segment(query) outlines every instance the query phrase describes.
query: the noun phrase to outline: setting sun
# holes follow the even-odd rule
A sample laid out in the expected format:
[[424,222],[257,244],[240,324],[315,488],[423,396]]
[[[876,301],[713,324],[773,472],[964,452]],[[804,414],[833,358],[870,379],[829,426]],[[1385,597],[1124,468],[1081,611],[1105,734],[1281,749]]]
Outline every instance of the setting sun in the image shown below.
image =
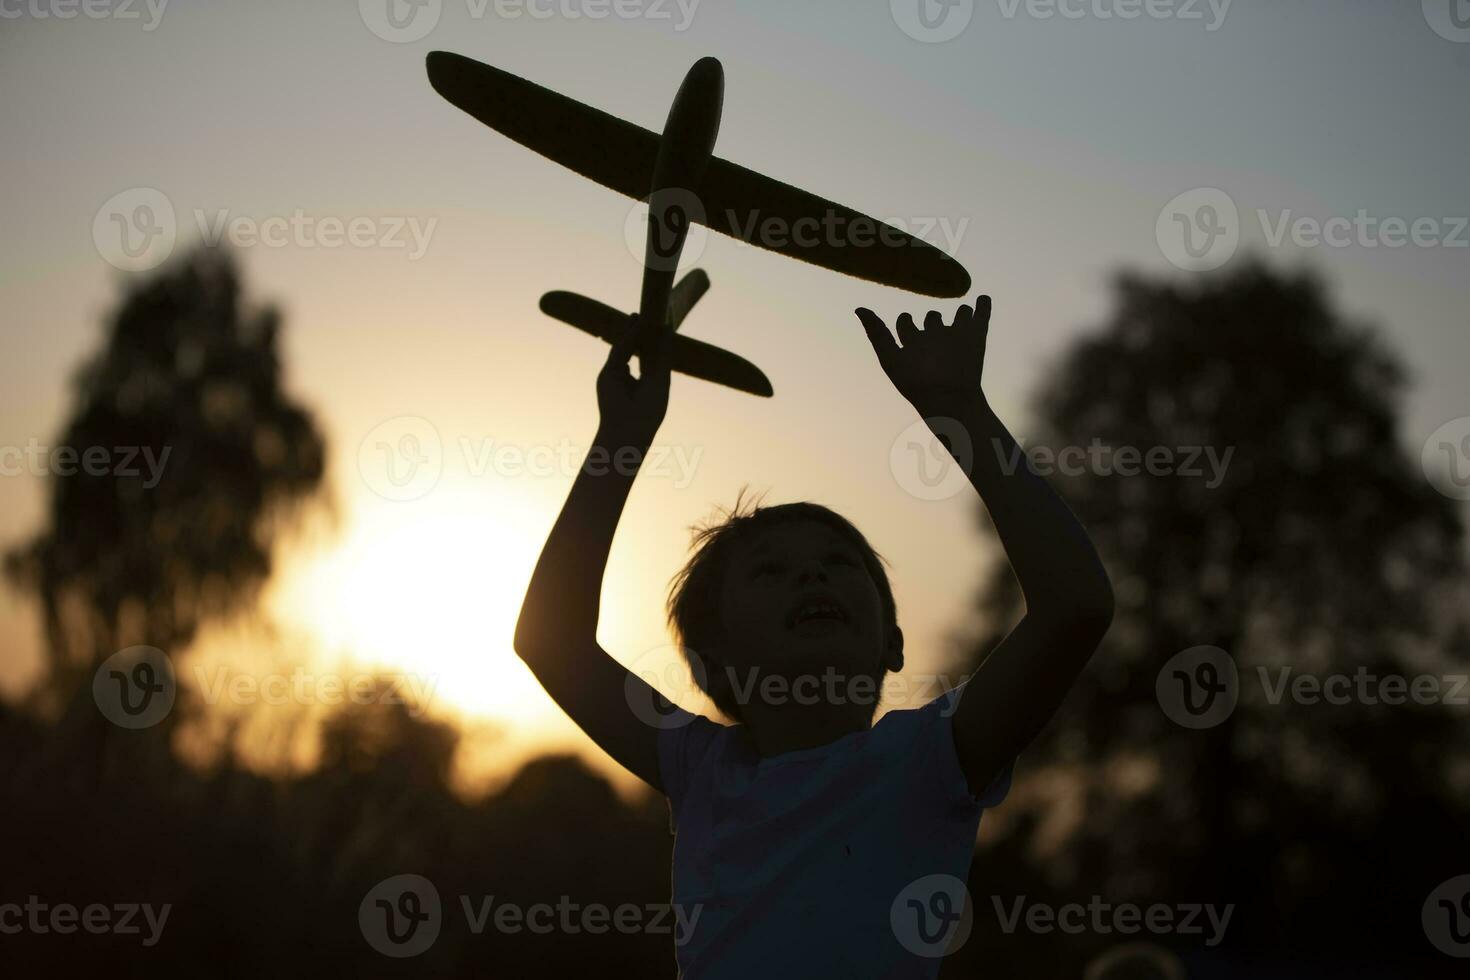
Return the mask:
[[463,491],[443,487],[419,501],[395,503],[364,496],[353,501],[338,545],[301,561],[289,576],[298,581],[280,591],[282,612],[316,635],[329,655],[344,654],[367,666],[415,675],[431,698],[430,710],[452,709],[471,716],[539,727],[554,717],[551,705],[512,649],[512,638],[522,596],[540,545],[524,516],[487,499],[483,490]]

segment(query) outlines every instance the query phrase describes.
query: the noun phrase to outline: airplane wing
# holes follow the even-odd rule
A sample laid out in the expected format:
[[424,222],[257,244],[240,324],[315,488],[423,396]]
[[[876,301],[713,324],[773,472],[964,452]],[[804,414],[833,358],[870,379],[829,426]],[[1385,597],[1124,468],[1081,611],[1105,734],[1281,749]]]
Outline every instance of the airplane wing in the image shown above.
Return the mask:
[[[852,276],[930,296],[953,297],[967,294],[971,277],[960,263],[934,246],[864,214],[719,158],[712,158],[696,193],[705,213],[691,216],[711,229],[769,250]],[[660,135],[499,69],[450,52],[434,51],[426,57],[430,83],[449,102],[516,142],[612,190],[641,201],[649,193]],[[774,218],[781,234],[763,238],[762,228]]]
[[[674,339],[671,370],[763,397],[770,397],[773,393],[772,385],[764,373],[750,361],[722,348],[678,334]],[[610,343],[616,342],[630,328],[630,315],[598,301],[573,292],[551,291],[541,297],[540,308],[544,313]],[[692,280],[686,276],[676,291],[684,289]]]

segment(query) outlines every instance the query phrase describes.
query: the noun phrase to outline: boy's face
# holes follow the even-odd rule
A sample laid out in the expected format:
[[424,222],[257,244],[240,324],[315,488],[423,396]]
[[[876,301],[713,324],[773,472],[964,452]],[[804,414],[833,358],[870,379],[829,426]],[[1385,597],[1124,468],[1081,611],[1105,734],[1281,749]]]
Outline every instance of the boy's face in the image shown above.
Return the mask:
[[720,618],[725,630],[718,654],[721,666],[735,669],[738,691],[769,673],[792,680],[805,674],[817,677],[813,694],[825,697],[828,671],[840,678],[863,676],[881,678],[884,671],[902,668],[902,639],[896,628],[887,636],[879,590],[867,569],[858,547],[835,529],[817,520],[792,520],[767,527],[747,541],[739,542],[724,578]]

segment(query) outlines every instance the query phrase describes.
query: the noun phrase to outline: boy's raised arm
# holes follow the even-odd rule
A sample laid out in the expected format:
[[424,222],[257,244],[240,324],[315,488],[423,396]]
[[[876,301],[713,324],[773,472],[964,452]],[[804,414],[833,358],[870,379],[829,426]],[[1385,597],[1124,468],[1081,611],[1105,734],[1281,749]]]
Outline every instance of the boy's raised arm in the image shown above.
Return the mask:
[[897,320],[898,346],[881,319],[866,309],[857,310],[887,376],[927,421],[942,442],[951,434],[944,429],[957,422],[970,437],[970,460],[958,459],[986,506],[1023,592],[1027,610],[1022,620],[994,650],[966,688],[953,720],[956,749],[973,793],[979,794],[1046,725],[1105,633],[1112,619],[1113,597],[1109,579],[1083,526],[1047,482],[1026,465],[1002,466],[1002,461],[1018,459],[1016,442],[991,409],[980,385],[991,308],[989,297],[980,296],[974,310],[961,305],[952,325],[945,325],[939,312],[930,312],[921,331],[907,313]]
[[529,584],[516,627],[513,647],[549,694],[589,737],[623,766],[662,792],[657,749],[658,729],[642,721],[632,708],[632,698],[653,699],[657,694],[604,651],[596,640],[602,582],[613,538],[636,473],[666,412],[670,378],[671,330],[653,330],[640,360],[641,378],[633,379],[628,368],[636,332],[614,345],[597,380],[600,421],[593,444],[543,548]]

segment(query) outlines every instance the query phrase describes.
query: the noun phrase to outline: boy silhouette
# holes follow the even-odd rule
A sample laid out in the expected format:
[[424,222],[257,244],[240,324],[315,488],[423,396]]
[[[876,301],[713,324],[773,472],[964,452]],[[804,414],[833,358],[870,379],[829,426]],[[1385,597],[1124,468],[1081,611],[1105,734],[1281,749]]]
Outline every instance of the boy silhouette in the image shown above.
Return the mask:
[[[1025,465],[1004,471],[1017,445],[990,407],[980,384],[992,304],[982,295],[974,308],[962,304],[949,325],[933,310],[921,330],[907,312],[897,319],[898,343],[873,311],[856,310],[886,376],[936,432],[962,425],[975,449],[968,476],[989,512],[1026,600],[1026,614],[968,681],[918,709],[893,710],[872,726],[881,679],[903,666],[903,638],[883,564],[858,529],[829,509],[809,502],[742,510],[697,533],[694,556],[672,582],[667,610],[672,631],[714,704],[738,724],[726,726],[675,708],[656,725],[643,722],[632,707],[659,694],[602,650],[595,638],[607,555],[637,467],[582,468],[538,560],[517,625],[514,647],[555,701],[603,750],[668,798],[674,832],[673,899],[691,923],[675,949],[681,976],[687,979],[772,977],[935,977],[964,892],[925,882],[964,882],[981,813],[1007,795],[1014,759],[1050,718],[1112,621],[1113,598],[1107,575],[1084,529],[1049,485]],[[613,347],[597,381],[600,420],[592,453],[642,457],[667,413],[672,331],[632,331]],[[637,339],[645,340],[638,380],[627,369]]]

